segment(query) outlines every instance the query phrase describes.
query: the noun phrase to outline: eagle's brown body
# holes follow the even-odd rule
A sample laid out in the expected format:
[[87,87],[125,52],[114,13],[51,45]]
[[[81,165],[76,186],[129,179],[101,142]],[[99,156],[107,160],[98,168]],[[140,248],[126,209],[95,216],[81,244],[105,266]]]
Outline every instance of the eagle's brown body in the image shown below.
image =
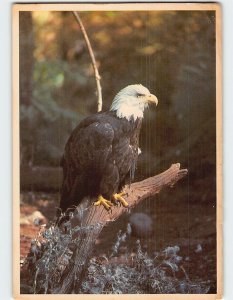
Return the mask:
[[113,194],[119,192],[127,179],[132,180],[138,156],[138,144],[141,125],[141,118],[127,120],[126,118],[118,118],[113,110],[108,112],[101,112],[86,118],[75,128],[67,142],[62,160],[63,172],[63,181],[61,195],[60,207],[63,212],[67,209],[78,205],[85,196],[97,197],[99,194],[109,200]]

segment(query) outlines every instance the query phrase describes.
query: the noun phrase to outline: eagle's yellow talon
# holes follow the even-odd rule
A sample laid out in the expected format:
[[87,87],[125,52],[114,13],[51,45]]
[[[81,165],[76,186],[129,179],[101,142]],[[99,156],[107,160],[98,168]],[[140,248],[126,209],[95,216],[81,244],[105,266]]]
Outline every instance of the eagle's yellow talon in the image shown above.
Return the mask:
[[99,206],[102,205],[108,210],[110,209],[113,204],[112,202],[106,199],[101,195],[99,195],[98,198],[99,199],[95,202],[94,203],[95,206]]
[[126,195],[126,193],[124,192],[120,192],[122,193],[117,193],[112,196],[115,201],[119,201],[124,207],[128,207],[128,203],[127,202],[122,196]]

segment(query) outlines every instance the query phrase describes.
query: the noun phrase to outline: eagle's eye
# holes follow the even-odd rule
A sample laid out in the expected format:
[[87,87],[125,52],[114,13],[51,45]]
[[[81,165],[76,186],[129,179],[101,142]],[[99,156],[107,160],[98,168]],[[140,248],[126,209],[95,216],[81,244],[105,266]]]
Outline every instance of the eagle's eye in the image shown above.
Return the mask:
[[137,93],[137,97],[141,97],[145,96],[145,94],[139,93]]

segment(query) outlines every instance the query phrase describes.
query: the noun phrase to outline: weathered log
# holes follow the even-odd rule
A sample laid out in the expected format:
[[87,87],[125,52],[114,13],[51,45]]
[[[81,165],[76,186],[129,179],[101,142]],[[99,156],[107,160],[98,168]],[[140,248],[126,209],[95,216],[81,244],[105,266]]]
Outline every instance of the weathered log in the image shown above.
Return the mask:
[[[72,237],[75,246],[73,250],[73,255],[64,275],[57,285],[51,290],[51,293],[60,294],[75,292],[79,290],[83,279],[87,264],[93,249],[96,240],[104,226],[120,217],[123,213],[127,211],[127,208],[120,206],[113,206],[110,212],[105,209],[105,208],[92,205],[93,199],[85,199],[77,208],[74,213],[74,215],[70,220],[72,229],[76,228],[80,229],[75,232]],[[125,199],[129,204],[128,208],[131,208],[135,206],[144,199],[153,196],[161,191],[164,187],[173,187],[173,185],[187,174],[187,169],[180,169],[180,164],[178,163],[172,165],[169,169],[162,173],[139,182],[134,183],[129,186],[125,186],[124,190],[126,193]]]
[[21,178],[20,185],[21,191],[40,191],[57,192],[60,188],[62,184],[62,179],[63,173],[62,168],[58,167],[50,167],[36,166],[32,167],[24,165],[20,167],[20,180]]

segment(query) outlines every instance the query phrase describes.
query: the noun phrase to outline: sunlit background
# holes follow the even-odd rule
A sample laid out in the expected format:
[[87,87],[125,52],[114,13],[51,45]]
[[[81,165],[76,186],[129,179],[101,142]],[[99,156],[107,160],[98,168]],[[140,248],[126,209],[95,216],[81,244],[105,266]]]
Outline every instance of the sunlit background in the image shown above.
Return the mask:
[[[216,228],[215,224],[216,202],[216,150],[215,39],[215,13],[206,11],[154,11],[150,12],[136,11],[134,12],[81,12],[80,14],[94,51],[100,73],[103,96],[103,110],[108,110],[115,94],[126,85],[140,83],[146,86],[159,100],[159,105],[146,111],[140,138],[140,146],[142,153],[138,162],[137,181],[165,170],[173,163],[180,162],[183,167],[189,169],[189,176],[173,189],[161,193],[154,199],[149,199],[134,210],[146,213],[153,220],[153,235],[143,240],[147,252],[152,253],[169,245],[178,245],[185,261],[186,271],[189,277],[209,281],[210,293],[216,292]],[[22,220],[35,211],[40,211],[47,220],[53,220],[59,201],[59,192],[62,175],[60,168],[60,161],[66,141],[74,127],[85,117],[97,111],[97,100],[95,80],[90,58],[83,37],[71,12],[38,12],[20,12],[20,140],[21,184],[21,208]],[[119,228],[124,229],[130,216],[124,216],[113,228],[109,226],[100,240],[95,254],[104,253],[109,248]],[[21,255],[25,256],[28,245],[28,240],[34,233],[22,221],[21,232],[22,240]]]

